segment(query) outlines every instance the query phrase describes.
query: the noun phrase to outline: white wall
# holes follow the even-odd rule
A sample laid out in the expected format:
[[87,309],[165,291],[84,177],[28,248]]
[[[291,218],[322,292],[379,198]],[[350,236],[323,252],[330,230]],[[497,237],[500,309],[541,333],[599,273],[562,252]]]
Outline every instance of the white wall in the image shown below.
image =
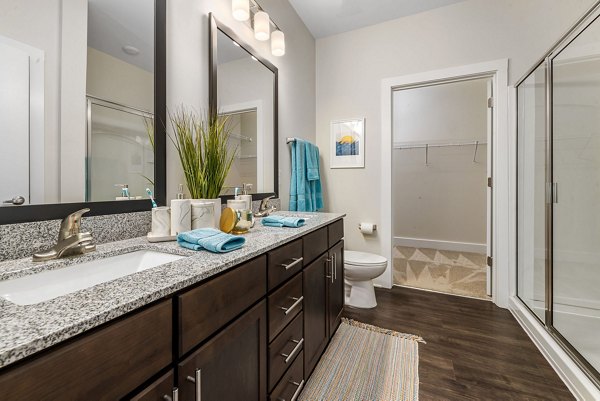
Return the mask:
[[[510,57],[509,83],[514,83],[592,4],[593,0],[504,0],[500,1],[471,0],[416,15],[317,40],[317,143],[323,153],[323,171],[325,206],[327,210],[347,213],[345,238],[348,248],[381,253],[382,239],[377,236],[364,237],[355,228],[361,220],[378,223],[381,187],[380,182],[380,143],[379,139],[381,112],[380,102],[381,79]],[[329,121],[352,116],[366,116],[366,169],[329,170]]]
[[[487,87],[489,79],[483,79],[457,82],[395,91],[393,95],[393,135],[395,147],[393,153],[393,233],[395,237],[482,244],[485,249],[486,237],[486,220],[487,134]],[[475,146],[429,148],[428,164],[425,164],[425,149],[397,149],[396,146],[411,144],[461,143],[481,141],[477,149],[477,162],[473,162]]]
[[152,113],[154,108],[154,74],[136,66],[123,61],[108,54],[90,47],[87,47],[87,86],[86,90],[87,94],[135,108],[141,109]]
[[[167,2],[167,98],[169,110],[175,110],[179,105],[184,104],[200,110],[205,109],[208,103],[208,13],[213,12],[219,21],[227,25],[279,69],[279,150],[280,192],[283,209],[288,208],[289,194],[290,157],[285,140],[285,136],[295,136],[315,141],[315,43],[314,39],[288,2],[279,0],[265,0],[260,3],[286,34],[286,55],[282,57],[273,57],[270,53],[270,46],[268,42],[263,43],[255,40],[248,25],[234,20],[231,14],[231,2],[227,0],[178,0]],[[169,143],[167,154],[167,197],[172,200],[177,192],[178,184],[184,182],[177,154]]]
[[44,103],[45,107],[44,120],[44,132],[45,146],[44,155],[45,165],[43,171],[46,194],[44,201],[53,203],[59,200],[59,127],[60,83],[60,50],[61,34],[60,23],[61,13],[60,0],[3,0],[0,16],[0,34],[9,38],[43,51],[45,65],[44,84]]

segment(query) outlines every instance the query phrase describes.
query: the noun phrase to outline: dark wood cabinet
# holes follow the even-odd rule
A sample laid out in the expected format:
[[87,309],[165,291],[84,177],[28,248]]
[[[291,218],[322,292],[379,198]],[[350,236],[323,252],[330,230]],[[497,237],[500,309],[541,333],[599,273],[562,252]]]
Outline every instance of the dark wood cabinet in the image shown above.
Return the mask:
[[5,400],[109,400],[120,399],[130,393],[162,369],[166,368],[172,362],[172,302],[168,300],[147,308],[142,311],[110,324],[65,345],[60,346],[26,363],[8,370],[4,370],[0,376],[0,399]]
[[264,401],[267,397],[267,316],[266,301],[261,302],[225,328],[191,355],[179,364],[178,383],[181,401]]
[[303,310],[303,297],[302,274],[298,274],[284,285],[280,288],[268,296],[269,316],[269,341],[272,341],[281,331],[285,327],[293,320],[295,316]]
[[179,397],[175,394],[178,393],[178,389],[174,387],[174,370],[170,370],[169,372],[163,375],[158,379],[150,384],[136,395],[129,400],[134,401],[168,401],[170,396],[170,401],[173,401]]
[[341,317],[344,305],[345,290],[344,277],[344,245],[343,241],[340,241],[329,250],[329,257],[331,268],[331,274],[332,278],[328,281],[328,310],[329,332],[330,339],[334,335],[335,331],[341,322]]
[[268,252],[268,288],[270,291],[302,270],[303,264],[303,242],[301,238],[288,244],[282,246],[272,251]]
[[0,374],[0,398],[19,400],[101,400],[164,401],[170,399],[184,401],[241,401],[290,400],[299,394],[304,383],[313,371],[340,322],[344,301],[343,220],[339,220],[282,245],[203,282],[183,289],[157,302],[6,368]]
[[181,356],[192,349],[260,299],[266,295],[266,256],[264,255],[245,263],[234,269],[178,296],[179,342],[179,355]]
[[327,251],[328,247],[328,227],[324,227],[308,234],[303,237],[303,251],[304,265],[306,266],[318,257],[323,253]]
[[326,347],[329,339],[329,329],[327,299],[327,292],[330,279],[326,276],[329,276],[331,269],[328,254],[324,253],[316,260],[304,269],[303,274],[304,310],[304,336],[305,340],[304,349],[304,376],[309,377]]

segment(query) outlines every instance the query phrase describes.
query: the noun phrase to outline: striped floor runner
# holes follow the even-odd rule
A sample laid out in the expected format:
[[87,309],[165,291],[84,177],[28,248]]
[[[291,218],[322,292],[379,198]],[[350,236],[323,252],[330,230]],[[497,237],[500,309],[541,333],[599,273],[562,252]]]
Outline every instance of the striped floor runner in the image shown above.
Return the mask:
[[377,401],[418,400],[418,342],[423,342],[422,338],[414,335],[399,333],[347,319],[343,320],[322,358],[311,376],[299,398],[302,401]]

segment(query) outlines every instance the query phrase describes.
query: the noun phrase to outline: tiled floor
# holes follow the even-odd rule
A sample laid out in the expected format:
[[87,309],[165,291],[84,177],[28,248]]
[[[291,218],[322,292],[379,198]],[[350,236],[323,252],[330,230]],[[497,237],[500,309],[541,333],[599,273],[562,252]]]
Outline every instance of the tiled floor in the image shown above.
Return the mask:
[[473,297],[483,299],[490,299],[486,294],[486,255],[477,253],[449,251],[425,248],[419,248],[396,246],[394,250],[393,260],[394,268],[394,284],[442,292],[452,294]]

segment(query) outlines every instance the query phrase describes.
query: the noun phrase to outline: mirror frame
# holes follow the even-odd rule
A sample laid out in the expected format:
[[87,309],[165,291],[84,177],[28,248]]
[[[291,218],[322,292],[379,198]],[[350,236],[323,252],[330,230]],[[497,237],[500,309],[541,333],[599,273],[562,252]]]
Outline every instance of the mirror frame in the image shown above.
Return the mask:
[[[154,105],[155,167],[154,174],[155,184],[154,193],[156,201],[159,205],[166,205],[166,125],[167,121],[166,114],[166,0],[154,0]],[[61,219],[73,212],[85,208],[91,209],[85,216],[92,216],[145,211],[151,210],[151,202],[147,199],[142,200],[120,201],[87,202],[25,205],[0,207],[0,225],[48,220]]]
[[[273,73],[274,78],[273,83],[273,150],[274,188],[273,192],[251,193],[253,200],[260,200],[270,196],[279,197],[279,186],[278,161],[279,157],[278,148],[278,141],[279,137],[278,130],[278,68],[265,58],[259,55],[257,51],[251,46],[237,35],[231,28],[219,22],[212,13],[209,13],[209,111],[210,115],[215,115],[218,111],[218,91],[217,84],[218,50],[217,41],[218,31],[220,31],[238,44],[243,49]],[[234,195],[221,195],[220,198],[224,200],[233,199]]]

